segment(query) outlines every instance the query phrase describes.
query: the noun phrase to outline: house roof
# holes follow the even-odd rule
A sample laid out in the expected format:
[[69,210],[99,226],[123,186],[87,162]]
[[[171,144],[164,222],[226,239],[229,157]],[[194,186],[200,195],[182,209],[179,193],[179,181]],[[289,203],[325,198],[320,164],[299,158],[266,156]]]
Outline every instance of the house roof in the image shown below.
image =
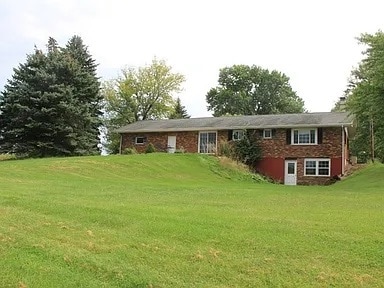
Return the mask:
[[268,115],[233,116],[217,117],[207,117],[201,118],[179,119],[153,120],[140,121],[126,125],[114,131],[118,133],[132,133],[155,132],[197,131],[248,129],[279,128],[295,128],[318,127],[353,127],[353,118],[346,112],[320,112],[318,113],[284,114]]

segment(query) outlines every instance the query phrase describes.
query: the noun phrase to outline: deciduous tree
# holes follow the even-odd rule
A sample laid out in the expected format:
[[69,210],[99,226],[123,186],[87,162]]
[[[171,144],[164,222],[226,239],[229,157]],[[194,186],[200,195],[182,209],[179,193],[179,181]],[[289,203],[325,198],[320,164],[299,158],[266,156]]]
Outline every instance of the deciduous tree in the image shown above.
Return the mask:
[[208,104],[208,110],[213,111],[213,116],[219,116],[228,114],[233,115],[251,115],[266,114],[289,113],[297,113],[304,112],[304,102],[292,89],[289,83],[289,78],[284,74],[274,70],[270,71],[257,66],[235,65],[221,69],[219,75],[218,86],[212,89],[207,93],[206,98]]
[[352,71],[351,75],[351,79],[346,92],[347,100],[347,107],[355,116],[357,120],[357,131],[355,139],[352,145],[352,153],[357,154],[364,152],[370,153],[372,158],[375,156],[382,161],[384,161],[384,64],[384,33],[380,31],[374,34],[362,34],[358,39],[359,43],[365,45],[367,49],[362,53],[366,56],[359,64],[358,68]]
[[118,149],[119,137],[112,131],[120,126],[142,120],[169,118],[174,110],[175,101],[173,97],[174,94],[181,91],[181,86],[185,79],[184,76],[178,73],[173,73],[171,67],[166,65],[165,61],[154,59],[151,64],[143,67],[123,69],[120,77],[106,82],[103,88],[105,116],[105,124],[107,128],[106,137],[107,135],[106,147],[109,153],[118,153]]

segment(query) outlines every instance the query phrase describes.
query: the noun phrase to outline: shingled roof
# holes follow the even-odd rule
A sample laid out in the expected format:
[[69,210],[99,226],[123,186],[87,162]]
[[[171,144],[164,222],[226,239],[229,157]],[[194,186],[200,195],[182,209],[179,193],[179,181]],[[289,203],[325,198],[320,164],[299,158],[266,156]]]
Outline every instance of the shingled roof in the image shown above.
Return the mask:
[[188,131],[197,131],[247,129],[282,128],[328,127],[339,127],[344,126],[346,127],[353,126],[353,118],[346,112],[322,112],[318,113],[283,114],[271,115],[232,116],[220,117],[210,117],[183,119],[151,120],[139,121],[119,128],[114,132],[121,133],[165,132]]

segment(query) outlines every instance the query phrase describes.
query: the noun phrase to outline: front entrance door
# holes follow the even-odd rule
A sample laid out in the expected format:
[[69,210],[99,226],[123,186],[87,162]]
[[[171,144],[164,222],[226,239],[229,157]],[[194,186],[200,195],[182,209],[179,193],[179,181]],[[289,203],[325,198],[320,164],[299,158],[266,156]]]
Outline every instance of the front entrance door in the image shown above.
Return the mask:
[[217,149],[217,132],[200,132],[199,135],[199,153],[214,154],[216,153]]
[[168,136],[168,140],[167,149],[168,153],[175,153],[176,147],[176,136]]
[[297,181],[297,160],[285,160],[285,173],[284,184],[287,185],[296,185]]

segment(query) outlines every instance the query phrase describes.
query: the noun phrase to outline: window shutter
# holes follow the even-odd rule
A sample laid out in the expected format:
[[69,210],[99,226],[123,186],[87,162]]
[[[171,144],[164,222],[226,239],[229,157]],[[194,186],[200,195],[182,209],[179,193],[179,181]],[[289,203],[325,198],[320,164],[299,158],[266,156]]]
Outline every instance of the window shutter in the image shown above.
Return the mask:
[[228,130],[228,141],[231,141],[232,140],[233,130]]
[[286,144],[289,145],[291,144],[291,129],[286,129]]
[[317,136],[317,142],[318,144],[322,144],[323,136],[323,128],[318,128],[317,131],[318,135]]
[[260,136],[262,139],[263,135],[263,131],[265,130],[261,129],[260,129],[258,130],[259,134],[259,138]]
[[276,135],[276,129],[273,129],[271,130],[272,136],[273,137],[277,136]]
[[143,142],[146,143],[147,141],[147,137],[143,137]]

